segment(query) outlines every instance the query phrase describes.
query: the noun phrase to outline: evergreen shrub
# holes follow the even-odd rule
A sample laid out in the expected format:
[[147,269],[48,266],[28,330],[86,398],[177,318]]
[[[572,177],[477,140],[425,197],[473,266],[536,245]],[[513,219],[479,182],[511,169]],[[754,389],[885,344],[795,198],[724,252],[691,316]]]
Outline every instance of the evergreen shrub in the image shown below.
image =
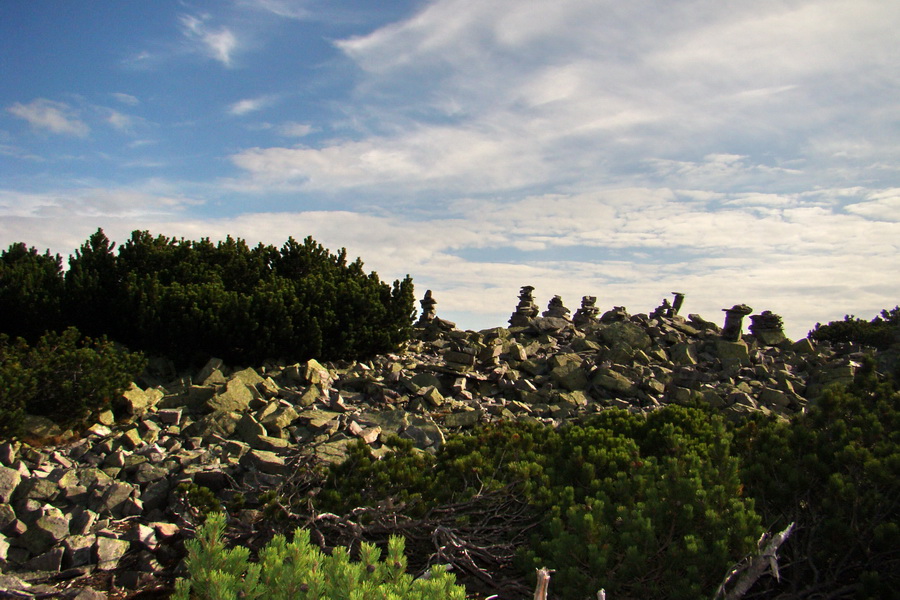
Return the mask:
[[74,425],[107,405],[141,373],[147,362],[142,354],[129,352],[102,337],[98,339],[83,338],[77,329],[69,328],[61,333],[50,332],[42,336],[32,348],[21,338],[14,340],[0,333],[0,435],[7,436],[19,433],[25,413],[48,417],[60,424]]
[[358,505],[379,506],[388,498],[399,502],[408,513],[467,500],[485,492],[510,487],[543,518],[528,547],[520,549],[520,566],[524,575],[544,566],[554,569],[554,594],[573,599],[592,597],[603,587],[611,597],[698,598],[713,593],[728,568],[752,549],[762,529],[751,499],[743,497],[738,462],[730,450],[731,437],[722,418],[701,410],[673,406],[644,416],[617,410],[606,411],[593,419],[555,429],[541,424],[505,423],[483,427],[474,434],[451,437],[435,457],[400,446],[390,455],[377,462],[361,445],[354,448],[348,461],[334,468],[319,498],[327,508],[345,512]]
[[783,593],[799,597],[816,597],[827,592],[829,598],[897,598],[900,593],[900,396],[891,383],[876,376],[873,359],[867,359],[851,388],[836,387],[827,391],[818,403],[789,423],[767,420],[748,421],[736,433],[736,447],[743,456],[743,475],[748,494],[755,498],[760,511],[773,530],[792,522],[796,523],[795,531],[782,548],[781,584],[768,580],[771,598]]
[[414,310],[413,284],[409,276],[388,286],[373,272],[367,274],[360,259],[349,262],[344,248],[334,255],[308,236],[302,243],[290,238],[281,248],[260,244],[252,248],[243,240],[230,237],[214,245],[207,237],[198,241],[178,240],[138,230],[117,250],[100,229],[69,260],[69,269],[65,274],[63,318],[91,335],[105,334],[127,345],[183,364],[203,362],[213,355],[238,364],[261,363],[270,358],[304,360],[312,357],[328,360],[357,358],[394,350],[411,335]]
[[817,323],[809,333],[810,338],[819,341],[828,341],[834,343],[857,343],[883,350],[900,341],[900,305],[890,310],[882,310],[880,315],[868,321],[847,314],[843,320],[830,322],[824,325]]
[[359,548],[359,561],[352,561],[347,549],[338,546],[329,556],[311,544],[309,531],[297,528],[290,543],[283,535],[276,535],[259,553],[258,562],[250,562],[250,551],[241,545],[229,549],[224,540],[225,516],[221,513],[210,513],[196,538],[187,542],[188,556],[186,563],[190,576],[177,582],[172,600],[250,600],[258,598],[269,600],[465,600],[465,588],[455,585],[455,577],[439,566],[433,567],[428,578],[415,579],[407,573],[403,537],[390,538],[385,559],[381,561],[381,550],[372,544],[362,543]]

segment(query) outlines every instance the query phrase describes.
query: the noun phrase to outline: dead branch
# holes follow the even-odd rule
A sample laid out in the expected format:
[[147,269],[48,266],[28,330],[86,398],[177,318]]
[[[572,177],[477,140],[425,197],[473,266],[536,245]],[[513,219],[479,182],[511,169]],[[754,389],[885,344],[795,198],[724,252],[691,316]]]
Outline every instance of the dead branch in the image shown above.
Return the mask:
[[[790,535],[795,524],[791,522],[782,532],[770,537],[768,533],[764,533],[758,542],[758,554],[736,566],[730,571],[716,593],[714,600],[721,597],[727,600],[737,600],[743,597],[756,581],[768,571],[779,581],[780,577],[777,558],[777,551]],[[735,578],[736,581],[731,591],[726,592],[726,588]]]

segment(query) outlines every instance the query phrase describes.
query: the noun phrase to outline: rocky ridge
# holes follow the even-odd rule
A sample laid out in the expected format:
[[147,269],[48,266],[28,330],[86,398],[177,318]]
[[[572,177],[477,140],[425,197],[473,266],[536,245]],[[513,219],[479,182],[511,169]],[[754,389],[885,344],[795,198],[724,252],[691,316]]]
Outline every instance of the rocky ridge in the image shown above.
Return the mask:
[[[178,491],[182,483],[206,487],[224,501],[234,500],[238,491],[274,489],[301,460],[341,462],[348,444],[361,439],[379,454],[386,434],[407,438],[424,451],[436,452],[448,434],[491,421],[521,419],[556,424],[613,407],[642,412],[671,404],[704,403],[736,418],[756,411],[788,417],[815,401],[827,385],[851,381],[859,359],[858,348],[834,348],[804,339],[792,343],[781,331],[781,319],[767,311],[752,319],[751,332],[745,335],[734,319],[753,312],[743,305],[727,309],[725,329],[696,315],[679,316],[683,295],[647,314],[631,315],[621,306],[600,315],[589,296],[572,318],[557,296],[540,317],[526,287],[508,327],[465,332],[436,316],[432,294],[427,293],[414,338],[402,352],[353,363],[268,363],[260,367],[231,369],[215,358],[197,373],[177,375],[170,364],[159,360],[73,441],[40,446],[12,440],[0,444],[0,584],[1,598],[119,598],[165,588],[183,555],[184,528],[190,528],[190,513]],[[32,439],[74,436],[34,417],[28,422]],[[262,515],[249,508],[241,515],[249,524]]]

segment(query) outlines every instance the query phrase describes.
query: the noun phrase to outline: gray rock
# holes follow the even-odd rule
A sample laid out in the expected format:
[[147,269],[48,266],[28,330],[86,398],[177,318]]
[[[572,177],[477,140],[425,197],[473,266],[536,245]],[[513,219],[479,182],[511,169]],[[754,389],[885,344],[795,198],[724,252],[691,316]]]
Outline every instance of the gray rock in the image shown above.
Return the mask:
[[254,398],[254,395],[250,388],[239,379],[232,379],[227,382],[222,390],[206,401],[205,406],[207,410],[215,412],[239,412],[247,409]]
[[39,517],[30,525],[25,533],[17,540],[17,544],[28,549],[32,555],[39,555],[45,553],[56,544],[69,535],[69,519],[57,509],[50,509],[43,515]]
[[0,503],[8,503],[12,498],[15,490],[21,480],[21,476],[18,471],[5,467],[0,467]]
[[65,539],[61,545],[64,551],[63,564],[66,568],[80,567],[91,564],[93,560],[93,549],[96,542],[96,535],[72,535]]
[[122,407],[126,413],[131,416],[140,416],[144,414],[161,400],[163,396],[163,392],[157,389],[151,388],[147,390],[142,390],[136,385],[132,383],[128,390],[122,393],[117,401],[118,405]]
[[13,524],[17,519],[16,514],[12,506],[6,503],[2,503],[0,506],[0,532],[5,532],[9,526]]
[[103,592],[98,591],[90,587],[84,587],[86,588],[81,588],[75,596],[70,599],[73,600],[107,600],[107,595]]
[[644,350],[650,348],[652,344],[652,340],[642,327],[629,321],[620,321],[608,325],[599,330],[599,334],[604,343],[613,348],[620,346],[625,346],[631,348]]
[[294,420],[299,416],[296,410],[291,406],[285,406],[279,405],[274,412],[268,415],[260,421],[268,433],[274,437],[284,437],[284,430],[293,423]]
[[20,482],[13,495],[13,499],[17,501],[26,500],[36,500],[46,502],[51,502],[56,499],[60,492],[59,486],[54,482],[48,479],[33,476]]
[[16,459],[19,445],[19,442],[6,441],[1,443],[0,444],[0,465],[10,467]]
[[252,445],[255,439],[261,436],[265,436],[267,432],[264,426],[257,421],[251,414],[245,412],[241,417],[236,426],[234,433],[240,440]]
[[98,518],[97,513],[84,507],[77,507],[70,515],[70,525],[69,523],[70,534],[75,536],[80,535],[87,535],[91,530]]
[[741,340],[737,341],[729,341],[722,339],[717,339],[715,343],[715,349],[717,357],[722,361],[723,367],[740,366],[751,366],[749,351],[747,344]]
[[620,394],[629,397],[633,397],[638,392],[637,388],[629,378],[615,371],[609,370],[605,370],[597,373],[594,377],[592,382],[599,387],[615,394]]
[[135,492],[135,488],[130,484],[122,482],[114,482],[105,488],[101,495],[94,502],[89,502],[89,508],[97,513],[101,516],[111,516],[115,518],[120,518],[125,516],[126,506],[129,500]]
[[61,569],[64,552],[63,548],[62,547],[52,548],[33,558],[23,565],[23,568],[34,571],[49,572],[59,572]]
[[323,387],[327,387],[331,385],[333,378],[329,370],[314,359],[310,359],[306,364],[304,370],[303,377],[306,382],[312,385],[319,385]]
[[284,458],[270,451],[252,449],[240,459],[240,464],[246,468],[254,469],[264,473],[278,475],[285,474],[287,470]]
[[198,373],[194,380],[201,383],[205,383],[207,379],[211,377],[215,372],[219,372],[223,366],[223,360],[218,358],[211,358],[202,369]]
[[98,537],[95,546],[97,569],[103,571],[108,571],[116,569],[121,559],[129,549],[130,542],[126,540],[103,537]]
[[239,412],[216,411],[204,417],[198,421],[185,428],[184,434],[186,435],[203,439],[213,436],[218,436],[222,438],[228,438],[233,434],[242,416]]

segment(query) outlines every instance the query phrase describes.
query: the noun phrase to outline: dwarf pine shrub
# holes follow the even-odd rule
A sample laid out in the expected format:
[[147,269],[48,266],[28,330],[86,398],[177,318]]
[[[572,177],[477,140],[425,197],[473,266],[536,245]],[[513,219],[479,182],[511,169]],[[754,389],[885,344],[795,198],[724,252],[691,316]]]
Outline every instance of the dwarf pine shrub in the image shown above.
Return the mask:
[[68,425],[73,424],[109,404],[113,397],[127,387],[144,368],[146,361],[143,355],[129,352],[102,337],[98,339],[83,338],[77,329],[70,327],[61,333],[47,332],[32,347],[21,338],[13,340],[0,333],[0,436],[18,434],[25,413],[48,417],[61,424]]
[[643,416],[612,409],[584,422],[557,428],[534,423],[504,423],[482,427],[470,435],[452,436],[434,457],[397,446],[394,453],[378,460],[361,445],[354,447],[347,462],[334,468],[318,499],[330,510],[347,511],[356,506],[380,506],[388,497],[418,515],[440,505],[464,502],[487,492],[509,489],[541,517],[528,546],[520,548],[519,562],[523,575],[533,574],[536,567],[554,568],[553,589],[561,598],[592,598],[601,587],[612,597],[690,599],[712,595],[726,570],[753,548],[762,528],[752,500],[743,496],[738,460],[731,452],[731,436],[722,417],[697,409],[673,406]]
[[223,537],[226,519],[223,513],[210,513],[196,538],[186,543],[188,551],[187,567],[191,577],[177,581],[173,600],[250,600],[261,598],[268,600],[465,600],[465,588],[455,585],[455,577],[439,566],[432,569],[428,578],[415,579],[407,573],[403,538],[395,536],[389,539],[386,559],[381,560],[381,550],[371,543],[360,544],[359,561],[352,561],[346,548],[338,547],[328,556],[310,542],[309,531],[298,528],[289,543],[284,535],[277,535],[260,551],[257,562],[250,562],[250,551],[242,546],[228,548]]

